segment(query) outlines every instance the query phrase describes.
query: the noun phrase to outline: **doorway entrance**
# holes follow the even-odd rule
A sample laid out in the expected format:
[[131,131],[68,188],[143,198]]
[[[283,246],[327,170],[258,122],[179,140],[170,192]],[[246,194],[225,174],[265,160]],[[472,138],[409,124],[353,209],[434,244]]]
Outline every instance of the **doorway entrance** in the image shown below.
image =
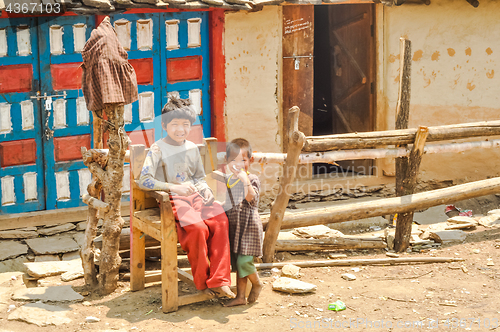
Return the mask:
[[[374,4],[346,4],[342,5],[315,6],[314,63],[314,95],[313,136],[347,133],[372,131],[374,127],[374,67],[375,52],[374,29]],[[337,166],[326,164],[313,164],[313,174],[338,173],[356,175],[372,175],[372,160],[340,161]]]

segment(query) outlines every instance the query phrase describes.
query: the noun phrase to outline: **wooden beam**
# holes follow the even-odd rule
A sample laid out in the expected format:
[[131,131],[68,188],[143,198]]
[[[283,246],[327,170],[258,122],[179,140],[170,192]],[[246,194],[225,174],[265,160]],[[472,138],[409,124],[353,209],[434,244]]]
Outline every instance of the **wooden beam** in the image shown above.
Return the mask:
[[[425,143],[428,133],[428,127],[420,127],[418,132],[404,172],[402,181],[403,187],[400,195],[409,195],[413,194],[416,186],[419,168],[424,150]],[[409,247],[411,235],[411,230],[413,221],[414,211],[398,213],[394,245],[395,251],[399,252],[403,252]]]
[[387,244],[380,238],[359,238],[337,237],[336,238],[318,239],[306,239],[284,240],[277,240],[276,247],[276,251],[302,251],[325,250],[350,249],[382,249],[387,247]]
[[[69,208],[22,213],[16,214],[10,214],[0,215],[0,230],[6,230],[15,229],[38,226],[53,226],[61,224],[85,221],[87,220],[88,206],[83,206],[81,207]],[[129,216],[129,202],[122,202],[121,210],[122,216]]]
[[[397,212],[405,212],[432,207],[444,204],[448,204],[467,199],[493,194],[500,193],[500,177],[490,178],[491,179],[482,180],[454,186],[406,196],[387,198],[365,202],[346,204],[342,205],[316,209],[302,212],[285,214],[283,221],[281,225],[281,229],[288,229],[323,224],[337,223],[345,221],[363,219],[373,217],[386,215]],[[267,223],[263,217],[263,227],[267,228]]]
[[[416,134],[418,130],[416,127],[411,129],[381,131],[318,136],[308,136],[302,152],[313,152],[337,150],[371,148],[379,146],[411,144],[415,141]],[[500,135],[500,121],[488,121],[486,122],[480,122],[459,124],[440,126],[430,126],[427,142],[434,142],[446,140],[452,140],[485,136],[493,136]]]
[[[397,148],[358,149],[352,150],[330,151],[323,152],[303,153],[299,156],[299,164],[326,163],[333,163],[336,161],[370,159],[377,159],[390,157],[394,158],[399,157],[409,156],[411,149],[403,147]],[[469,142],[437,144],[429,145],[424,148],[424,154],[460,153],[471,150],[487,148],[496,148],[500,147],[500,139],[492,140]],[[259,164],[276,163],[280,164],[285,162],[286,154],[278,153],[267,153],[253,152],[254,161]],[[220,153],[218,157],[220,159],[225,158],[225,153]]]
[[391,265],[405,263],[442,263],[464,261],[462,258],[450,257],[411,257],[407,258],[394,258],[372,259],[351,259],[329,260],[307,261],[292,261],[276,263],[255,263],[256,268],[260,270],[262,269],[281,268],[288,264],[292,264],[302,268],[313,267],[343,266],[372,265]]
[[288,149],[287,158],[283,167],[283,173],[280,178],[279,185],[280,190],[276,198],[272,207],[269,222],[269,226],[264,237],[263,250],[263,262],[272,262],[274,258],[275,247],[283,218],[291,194],[289,187],[295,177],[300,152],[305,141],[305,137],[303,133],[298,130],[298,123],[300,111],[298,107],[294,106],[289,111],[288,117],[289,121],[287,138],[288,140]]

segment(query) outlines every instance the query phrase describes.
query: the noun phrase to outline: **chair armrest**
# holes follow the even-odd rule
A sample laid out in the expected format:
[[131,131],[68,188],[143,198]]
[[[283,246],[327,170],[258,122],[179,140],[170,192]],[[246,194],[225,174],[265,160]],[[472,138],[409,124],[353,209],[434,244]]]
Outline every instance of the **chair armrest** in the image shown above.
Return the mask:
[[225,177],[223,173],[219,171],[213,171],[210,175],[214,180],[225,183],[226,181]]
[[144,191],[147,196],[157,199],[160,202],[165,202],[170,200],[169,195],[167,192],[161,191]]

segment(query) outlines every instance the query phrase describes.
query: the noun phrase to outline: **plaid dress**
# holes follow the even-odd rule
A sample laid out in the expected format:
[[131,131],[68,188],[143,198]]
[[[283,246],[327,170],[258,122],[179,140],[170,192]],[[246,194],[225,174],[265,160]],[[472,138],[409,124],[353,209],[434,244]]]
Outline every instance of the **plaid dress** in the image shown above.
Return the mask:
[[[224,207],[229,221],[229,237],[232,252],[242,255],[254,256],[258,257],[262,256],[263,234],[262,222],[258,213],[258,209],[260,182],[256,175],[252,174],[248,176],[256,195],[252,201],[248,202],[244,197],[244,187],[243,182],[239,181],[233,188],[227,188],[226,199]],[[230,180],[230,184],[235,183],[234,177]],[[226,183],[230,177],[226,176]]]
[[113,27],[107,18],[96,28],[92,31],[91,36],[86,43],[82,52],[83,63],[82,88],[88,110],[93,111],[98,111],[104,109],[106,104],[111,104],[126,105],[138,100],[138,93],[136,75],[134,69],[128,61],[128,55],[120,43]]

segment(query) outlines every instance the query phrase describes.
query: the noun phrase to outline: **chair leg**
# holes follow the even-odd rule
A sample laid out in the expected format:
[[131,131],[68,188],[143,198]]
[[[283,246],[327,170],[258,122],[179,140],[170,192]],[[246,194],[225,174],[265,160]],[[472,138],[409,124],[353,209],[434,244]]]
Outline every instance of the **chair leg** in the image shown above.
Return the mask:
[[141,231],[133,226],[133,222],[132,220],[131,231],[131,248],[130,267],[131,271],[130,284],[131,291],[137,291],[145,289],[145,237]]
[[165,202],[160,206],[161,210],[161,232],[162,236],[161,247],[161,258],[162,280],[162,304],[163,312],[167,313],[168,312],[177,311],[178,307],[178,286],[177,263],[177,234],[175,220],[170,206],[170,202]]

